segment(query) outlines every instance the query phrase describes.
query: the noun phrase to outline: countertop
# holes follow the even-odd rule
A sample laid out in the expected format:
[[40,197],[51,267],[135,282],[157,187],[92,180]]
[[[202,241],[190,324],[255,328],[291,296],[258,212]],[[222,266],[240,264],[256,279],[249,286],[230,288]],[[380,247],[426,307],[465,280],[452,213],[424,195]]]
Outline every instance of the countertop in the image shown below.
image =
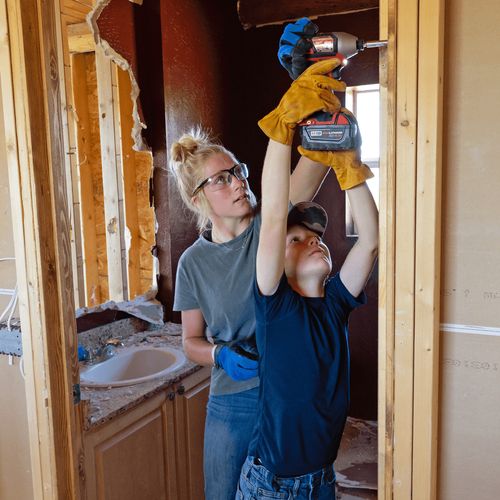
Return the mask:
[[[181,367],[166,376],[138,384],[121,387],[109,387],[101,388],[81,387],[81,399],[86,408],[84,422],[84,430],[88,431],[106,422],[132,408],[144,401],[163,391],[167,391],[169,387],[179,382],[203,367],[187,360]],[[122,339],[125,347],[137,345],[147,345],[159,347],[169,347],[182,349],[182,343],[180,325],[167,322],[162,328],[134,333]]]

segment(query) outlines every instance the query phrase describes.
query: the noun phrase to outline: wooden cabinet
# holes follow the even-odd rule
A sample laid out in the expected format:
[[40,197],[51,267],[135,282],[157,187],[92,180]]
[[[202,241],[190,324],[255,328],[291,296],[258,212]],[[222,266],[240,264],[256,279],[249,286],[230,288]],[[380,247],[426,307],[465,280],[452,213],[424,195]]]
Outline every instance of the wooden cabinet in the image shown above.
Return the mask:
[[204,368],[188,377],[178,384],[142,403],[137,407],[84,434],[85,468],[85,491],[82,497],[90,500],[203,500],[203,446],[204,426],[210,379],[210,370]]
[[204,428],[210,380],[194,374],[179,387],[178,392],[182,393],[182,397],[177,397],[174,404],[176,428],[176,460],[178,476],[178,500],[203,500],[204,496],[203,467],[203,450]]

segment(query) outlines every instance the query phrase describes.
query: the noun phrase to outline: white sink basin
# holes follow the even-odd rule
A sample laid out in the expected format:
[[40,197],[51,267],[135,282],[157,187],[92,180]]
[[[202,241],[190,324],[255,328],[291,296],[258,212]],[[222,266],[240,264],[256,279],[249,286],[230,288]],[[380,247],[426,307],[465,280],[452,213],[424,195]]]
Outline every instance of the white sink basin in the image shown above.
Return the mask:
[[95,387],[112,387],[132,385],[166,375],[174,371],[183,365],[186,359],[182,351],[167,347],[158,348],[149,346],[137,346],[125,348],[118,348],[118,353],[113,357],[100,363],[87,367],[80,372],[80,382],[82,386]]

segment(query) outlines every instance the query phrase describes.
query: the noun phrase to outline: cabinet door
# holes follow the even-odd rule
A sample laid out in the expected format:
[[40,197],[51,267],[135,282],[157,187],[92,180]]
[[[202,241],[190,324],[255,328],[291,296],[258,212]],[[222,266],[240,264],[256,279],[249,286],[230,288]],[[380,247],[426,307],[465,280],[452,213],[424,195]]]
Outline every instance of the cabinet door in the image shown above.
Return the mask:
[[204,430],[206,414],[206,407],[208,400],[210,380],[210,369],[203,369],[186,379],[178,389],[178,395],[175,400],[177,464],[179,500],[204,500],[203,453]]
[[111,422],[87,436],[85,445],[88,499],[109,500],[136,500],[140,499],[157,500],[178,500],[176,489],[175,465],[170,457],[174,454],[173,413],[173,402],[167,399],[165,395],[161,395],[121,417],[117,417]]

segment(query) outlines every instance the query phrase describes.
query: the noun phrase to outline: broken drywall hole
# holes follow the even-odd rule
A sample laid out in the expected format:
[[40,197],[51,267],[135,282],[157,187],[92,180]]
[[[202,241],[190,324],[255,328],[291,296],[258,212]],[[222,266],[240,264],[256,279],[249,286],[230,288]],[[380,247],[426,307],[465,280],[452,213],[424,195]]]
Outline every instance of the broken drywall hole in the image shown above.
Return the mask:
[[102,50],[105,56],[111,59],[115,64],[128,73],[131,83],[131,92],[130,97],[132,101],[133,105],[132,115],[133,119],[133,125],[131,135],[134,142],[134,149],[137,151],[150,151],[150,149],[145,143],[142,136],[142,130],[147,128],[147,125],[141,120],[138,108],[138,101],[140,89],[134,73],[129,62],[126,58],[113,49],[113,48],[107,40],[101,37],[99,28],[97,22],[102,12],[112,0],[99,0],[95,5],[91,12],[87,16],[87,22],[90,26],[94,38],[96,50]]

